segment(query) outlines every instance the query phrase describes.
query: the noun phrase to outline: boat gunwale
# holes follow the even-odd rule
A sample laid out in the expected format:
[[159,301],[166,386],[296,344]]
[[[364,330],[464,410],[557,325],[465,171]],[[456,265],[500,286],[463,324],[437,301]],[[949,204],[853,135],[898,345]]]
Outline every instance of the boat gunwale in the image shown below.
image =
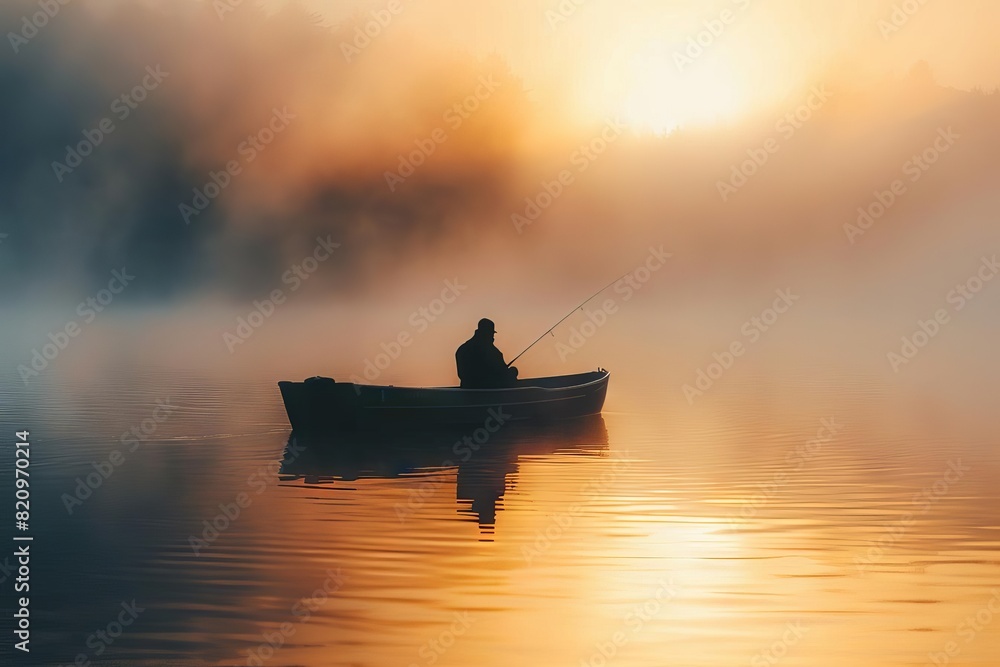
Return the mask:
[[[381,390],[424,391],[443,392],[514,392],[532,390],[540,390],[548,392],[562,391],[585,388],[608,380],[610,376],[610,371],[603,369],[570,375],[588,375],[596,373],[600,375],[593,380],[580,384],[567,385],[562,387],[546,387],[538,385],[534,385],[511,387],[487,388],[437,387],[423,387],[384,385],[375,385],[359,384],[351,382],[336,382],[337,385],[349,385],[362,388]],[[536,380],[543,380],[568,376],[557,376],[534,378],[523,381]],[[304,384],[304,381],[290,383],[293,384]]]

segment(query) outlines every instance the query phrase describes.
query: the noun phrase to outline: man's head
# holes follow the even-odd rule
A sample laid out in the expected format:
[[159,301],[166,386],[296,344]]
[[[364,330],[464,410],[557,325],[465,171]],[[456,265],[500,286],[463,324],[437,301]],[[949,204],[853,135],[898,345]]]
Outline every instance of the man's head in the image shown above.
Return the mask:
[[478,323],[476,332],[476,336],[486,338],[493,342],[496,331],[494,321],[483,317]]

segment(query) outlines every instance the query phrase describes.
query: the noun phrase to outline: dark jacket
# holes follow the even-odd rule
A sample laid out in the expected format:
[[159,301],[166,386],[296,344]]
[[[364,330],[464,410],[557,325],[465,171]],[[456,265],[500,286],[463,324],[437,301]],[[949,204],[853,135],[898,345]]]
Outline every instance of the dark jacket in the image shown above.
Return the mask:
[[470,339],[461,345],[456,352],[457,369],[462,388],[499,388],[511,386],[516,378],[516,371],[507,367],[501,351],[485,336],[474,335]]

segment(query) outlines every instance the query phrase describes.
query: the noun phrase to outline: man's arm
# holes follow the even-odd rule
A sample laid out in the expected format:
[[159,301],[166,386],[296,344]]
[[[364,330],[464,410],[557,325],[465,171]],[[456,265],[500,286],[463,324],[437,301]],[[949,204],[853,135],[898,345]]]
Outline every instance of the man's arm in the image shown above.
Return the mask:
[[500,375],[508,374],[508,366],[501,351],[493,344],[492,349],[491,370]]

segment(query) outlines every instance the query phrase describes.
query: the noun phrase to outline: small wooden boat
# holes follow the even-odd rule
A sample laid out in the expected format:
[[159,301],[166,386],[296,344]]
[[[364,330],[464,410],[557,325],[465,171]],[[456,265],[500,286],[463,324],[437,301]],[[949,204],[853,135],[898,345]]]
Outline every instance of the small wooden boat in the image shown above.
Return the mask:
[[458,387],[417,388],[367,385],[337,382],[329,378],[312,378],[302,382],[278,382],[289,421],[296,432],[306,432],[450,425],[470,425],[491,428],[493,424],[511,421],[549,421],[576,418],[600,413],[604,403],[610,374],[604,368],[592,372],[570,375],[518,380],[513,387],[496,389],[465,389]]

